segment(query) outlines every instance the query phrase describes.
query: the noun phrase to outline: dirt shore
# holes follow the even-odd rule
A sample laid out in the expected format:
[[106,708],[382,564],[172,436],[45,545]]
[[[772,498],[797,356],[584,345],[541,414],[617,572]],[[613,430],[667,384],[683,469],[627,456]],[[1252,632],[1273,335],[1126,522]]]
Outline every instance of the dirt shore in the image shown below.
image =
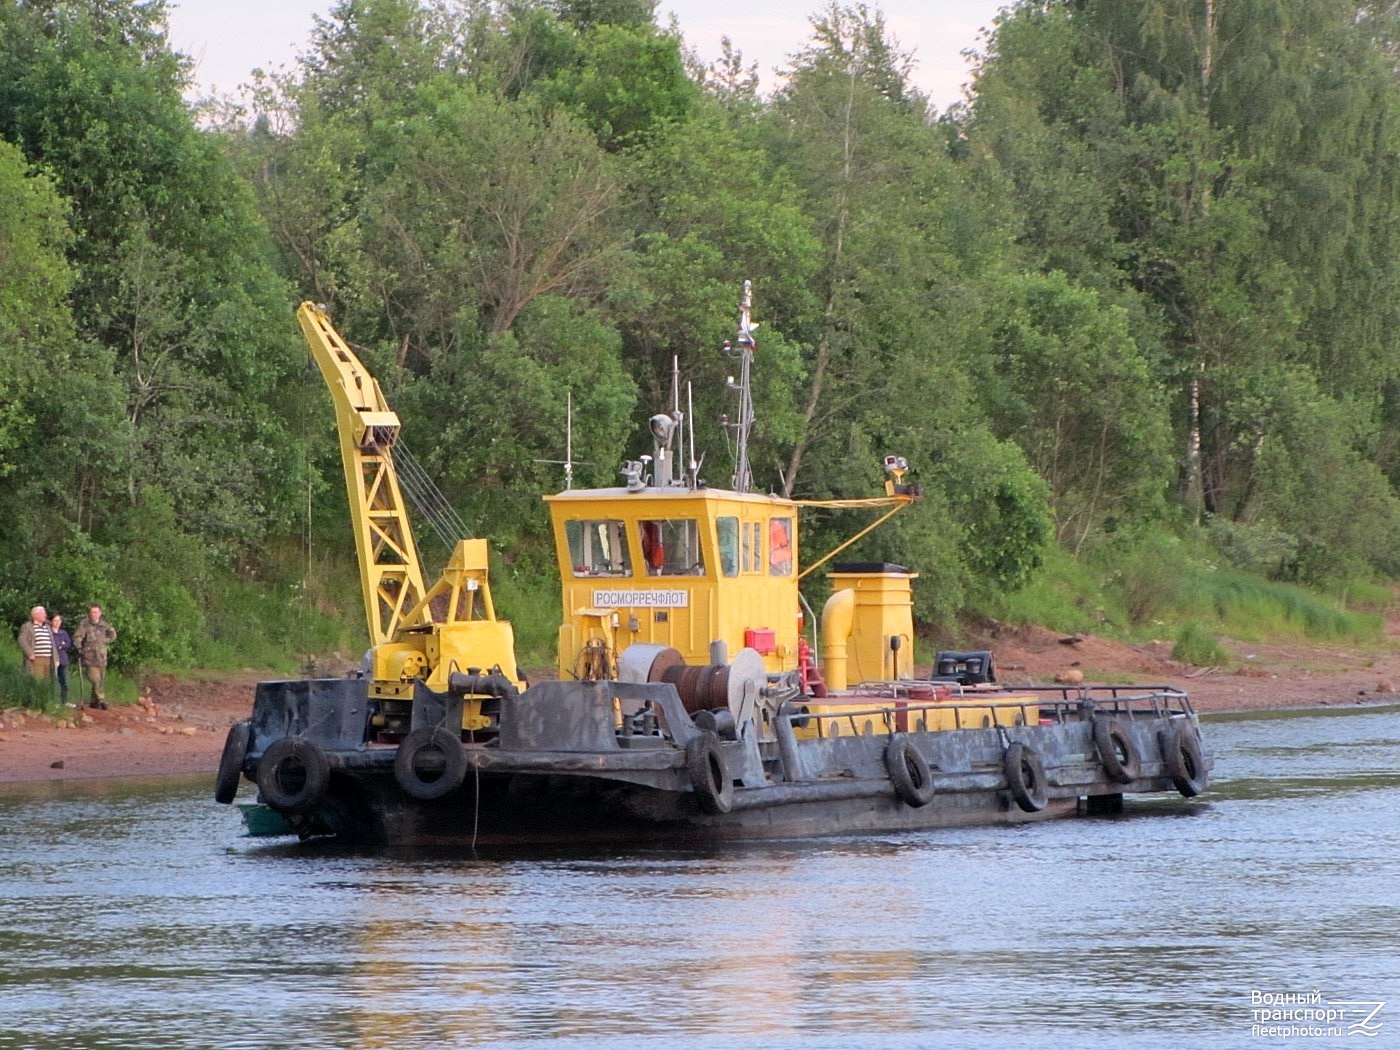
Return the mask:
[[[1369,650],[1303,645],[1248,645],[1228,643],[1229,665],[1221,668],[1191,668],[1172,661],[1168,642],[1130,646],[1091,636],[1066,636],[1036,628],[989,627],[984,636],[963,642],[962,649],[991,648],[995,653],[1000,681],[1015,685],[1061,680],[1171,686],[1186,690],[1201,713],[1400,702],[1400,616],[1394,617],[1386,641]],[[249,715],[255,681],[264,676],[251,671],[213,679],[189,680],[160,675],[143,681],[141,702],[104,710],[74,709],[69,717],[57,719],[13,709],[0,711],[0,782],[207,773],[212,780],[229,725]]]

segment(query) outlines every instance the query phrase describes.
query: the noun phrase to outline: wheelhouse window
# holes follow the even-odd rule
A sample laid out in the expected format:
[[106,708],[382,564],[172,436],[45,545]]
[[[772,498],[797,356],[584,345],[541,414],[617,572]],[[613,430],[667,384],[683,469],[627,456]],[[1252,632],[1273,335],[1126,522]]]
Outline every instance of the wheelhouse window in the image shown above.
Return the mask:
[[757,573],[762,571],[762,522],[745,522],[743,527],[742,562],[742,571],[746,573]]
[[646,573],[655,576],[678,575],[702,575],[705,571],[700,542],[698,523],[693,519],[655,519],[639,521],[638,525],[640,548]]
[[724,576],[733,577],[742,574],[759,573],[763,571],[762,554],[762,539],[763,521],[740,521],[738,517],[722,516],[716,519],[721,569]]
[[616,519],[566,520],[565,528],[573,574],[577,577],[606,576],[625,576],[631,574],[624,522]]
[[722,574],[726,577],[733,577],[738,575],[740,567],[740,523],[738,517],[728,516],[718,516],[716,521],[719,555]]

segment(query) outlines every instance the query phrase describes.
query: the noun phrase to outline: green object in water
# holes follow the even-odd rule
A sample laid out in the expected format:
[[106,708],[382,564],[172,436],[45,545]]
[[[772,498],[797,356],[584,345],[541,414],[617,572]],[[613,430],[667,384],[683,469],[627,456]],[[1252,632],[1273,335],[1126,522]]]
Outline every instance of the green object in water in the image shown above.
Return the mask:
[[271,837],[296,835],[295,831],[283,815],[265,805],[259,804],[239,804],[249,837]]

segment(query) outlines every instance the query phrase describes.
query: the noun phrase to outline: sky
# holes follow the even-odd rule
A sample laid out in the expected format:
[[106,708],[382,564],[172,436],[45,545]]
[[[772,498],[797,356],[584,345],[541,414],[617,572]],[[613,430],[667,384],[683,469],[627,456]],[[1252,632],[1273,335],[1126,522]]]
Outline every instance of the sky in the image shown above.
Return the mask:
[[[296,55],[308,47],[314,14],[327,15],[335,0],[169,0],[171,46],[196,60],[195,94],[232,94],[256,67],[271,72],[291,67]],[[658,0],[656,19],[663,27],[674,13],[687,43],[707,62],[719,57],[721,37],[728,35],[747,63],[758,62],[761,91],[774,87],[774,71],[810,39],[809,15],[827,7],[826,0]],[[887,28],[903,50],[915,52],[914,83],[928,93],[939,112],[960,99],[971,74],[961,52],[979,46],[979,35],[1010,0],[870,0],[869,6],[883,11]]]

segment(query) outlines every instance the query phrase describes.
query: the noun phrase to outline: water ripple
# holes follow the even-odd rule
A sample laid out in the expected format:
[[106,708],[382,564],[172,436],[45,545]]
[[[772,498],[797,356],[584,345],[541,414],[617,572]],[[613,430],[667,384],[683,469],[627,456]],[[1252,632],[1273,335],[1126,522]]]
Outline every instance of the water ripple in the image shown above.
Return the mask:
[[1119,816],[1020,826],[755,844],[712,850],[542,850],[480,855],[271,846],[237,837],[236,817],[207,800],[207,780],[49,786],[44,792],[0,791],[0,1048],[445,1047],[752,1046],[832,1048],[1062,1046],[1250,1046],[1250,993],[1317,991],[1330,998],[1387,1000],[1382,1035],[1400,1038],[1400,832],[1394,819],[1400,779],[1394,712],[1374,710],[1213,721],[1206,734],[1218,762],[1212,790],[1200,800],[1151,800]]

